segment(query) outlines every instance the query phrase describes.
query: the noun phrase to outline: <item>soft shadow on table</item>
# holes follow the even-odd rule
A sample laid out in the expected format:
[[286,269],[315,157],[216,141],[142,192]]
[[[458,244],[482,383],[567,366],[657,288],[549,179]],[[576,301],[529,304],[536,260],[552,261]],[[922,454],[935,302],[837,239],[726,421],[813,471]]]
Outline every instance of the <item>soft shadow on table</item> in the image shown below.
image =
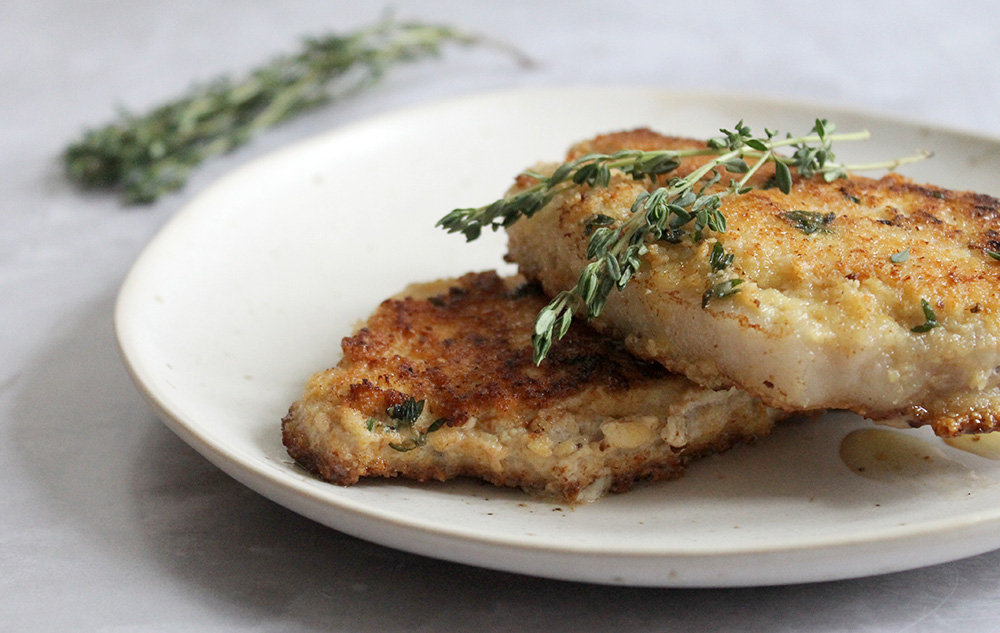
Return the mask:
[[932,630],[939,616],[971,618],[994,593],[1000,554],[995,553],[932,568],[866,579],[797,586],[719,590],[625,588],[545,580],[438,561],[377,546],[330,530],[272,503],[223,474],[159,423],[134,389],[120,361],[110,322],[113,302],[111,292],[77,313],[71,326],[19,376],[9,441],[14,441],[40,497],[95,546],[114,559],[146,568],[159,567],[173,582],[190,590],[189,600],[233,623],[293,630],[412,631],[512,631],[707,630],[774,631],[826,630],[822,622],[853,623],[849,630]]

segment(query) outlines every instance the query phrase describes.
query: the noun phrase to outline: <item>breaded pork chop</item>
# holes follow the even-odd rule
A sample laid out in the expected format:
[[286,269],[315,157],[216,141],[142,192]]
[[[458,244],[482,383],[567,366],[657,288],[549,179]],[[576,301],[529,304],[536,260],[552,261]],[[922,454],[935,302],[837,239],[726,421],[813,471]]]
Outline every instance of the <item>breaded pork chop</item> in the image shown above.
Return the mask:
[[690,458],[722,450],[768,433],[779,414],[742,392],[705,390],[655,364],[636,359],[619,343],[583,325],[574,329],[541,369],[533,364],[530,337],[534,315],[547,302],[537,286],[500,279],[495,273],[482,273],[414,290],[418,297],[436,290],[443,293],[423,298],[409,297],[384,301],[360,331],[342,342],[344,357],[336,367],[315,374],[283,420],[283,439],[289,454],[307,469],[336,484],[351,485],[363,477],[404,477],[416,480],[444,480],[460,476],[478,477],[497,485],[518,487],[560,500],[575,502],[591,501],[608,491],[627,491],[636,480],[676,477]]
[[[1000,429],[1000,263],[990,253],[1000,251],[1000,201],[990,196],[917,184],[892,173],[880,179],[853,176],[833,182],[796,178],[790,194],[761,186],[746,195],[726,197],[722,209],[728,221],[727,233],[711,233],[701,242],[655,243],[644,257],[640,273],[622,293],[613,292],[595,327],[623,339],[631,351],[712,388],[737,387],[784,411],[846,408],[875,420],[933,427],[940,436]],[[573,287],[585,262],[587,222],[600,215],[624,219],[636,195],[653,185],[616,174],[606,189],[575,188],[559,196],[542,211],[509,227],[509,257],[526,277],[539,280],[549,294]],[[590,152],[695,147],[704,143],[639,130],[602,136],[572,148],[570,158]],[[717,240],[735,257],[730,269],[712,274],[709,257]],[[704,295],[713,285],[731,277],[743,280],[736,293],[721,299]],[[687,159],[675,175],[687,174],[703,159]],[[532,179],[522,175],[514,189],[526,186]],[[762,186],[771,175],[763,171],[755,183]]]

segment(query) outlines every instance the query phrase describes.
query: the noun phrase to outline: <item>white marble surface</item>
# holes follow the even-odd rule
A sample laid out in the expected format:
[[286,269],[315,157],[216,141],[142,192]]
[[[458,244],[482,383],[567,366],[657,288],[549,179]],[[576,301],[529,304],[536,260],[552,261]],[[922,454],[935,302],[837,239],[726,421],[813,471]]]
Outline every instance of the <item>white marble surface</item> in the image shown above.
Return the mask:
[[380,112],[453,95],[518,86],[611,82],[758,94],[853,106],[1000,137],[1000,22],[992,2],[726,2],[416,1],[397,4],[398,16],[457,24],[515,44],[541,63],[527,71],[488,51],[450,51],[443,59],[397,70],[380,87],[261,136],[255,143],[200,170],[187,189],[145,209],[123,208],[110,196],[79,193],[63,180],[55,157],[75,134],[110,117],[120,103],[137,110],[175,94],[194,80],[245,69],[275,54],[292,50],[299,36],[351,29],[379,18],[385,6],[344,0],[298,0],[283,2],[101,0],[97,1],[5,0],[0,6],[0,546],[0,629],[23,631],[508,631],[512,630],[583,631],[995,631],[1000,629],[1000,552],[906,573],[825,584],[731,590],[628,589],[541,580],[439,562],[365,543],[312,523],[247,490],[212,467],[160,424],[131,384],[119,360],[111,327],[111,310],[117,286],[146,242],[192,196],[226,171],[288,143]]

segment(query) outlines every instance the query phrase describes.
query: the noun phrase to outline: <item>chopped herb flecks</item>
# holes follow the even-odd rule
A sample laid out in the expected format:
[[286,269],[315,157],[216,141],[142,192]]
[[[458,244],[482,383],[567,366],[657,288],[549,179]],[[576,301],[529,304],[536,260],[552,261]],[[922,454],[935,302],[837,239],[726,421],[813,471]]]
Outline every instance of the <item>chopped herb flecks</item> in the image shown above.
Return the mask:
[[398,421],[402,424],[410,425],[415,422],[422,412],[425,400],[416,401],[412,396],[408,396],[407,400],[400,404],[393,405],[387,408],[386,413],[389,418]]
[[428,435],[442,428],[448,419],[444,418],[439,418],[432,423],[424,433],[415,432],[412,438],[401,444],[389,443],[390,448],[402,452],[406,452],[422,446],[426,445]]
[[713,272],[717,272],[728,268],[734,261],[734,254],[726,252],[720,242],[716,242],[713,247],[710,257],[710,265]]
[[391,431],[410,436],[401,443],[391,442],[387,445],[395,451],[406,452],[425,445],[429,434],[439,430],[446,424],[447,418],[439,418],[432,422],[424,432],[419,431],[413,426],[424,410],[425,400],[416,401],[412,396],[407,396],[406,400],[402,403],[387,407],[386,415],[393,423],[388,424],[380,422],[371,416],[366,422],[367,431],[374,431],[377,425],[384,431]]
[[713,299],[721,299],[737,293],[740,289],[739,287],[743,279],[735,278],[718,283],[706,290],[702,297],[702,308],[706,308]]
[[925,333],[935,328],[940,326],[935,313],[931,307],[930,303],[925,299],[921,299],[921,307],[926,321],[922,324],[911,328],[911,331],[918,333]]
[[831,233],[829,226],[835,219],[835,214],[831,212],[824,214],[818,212],[803,210],[794,210],[780,214],[783,218],[805,234],[810,235],[817,233],[822,233],[826,234]]

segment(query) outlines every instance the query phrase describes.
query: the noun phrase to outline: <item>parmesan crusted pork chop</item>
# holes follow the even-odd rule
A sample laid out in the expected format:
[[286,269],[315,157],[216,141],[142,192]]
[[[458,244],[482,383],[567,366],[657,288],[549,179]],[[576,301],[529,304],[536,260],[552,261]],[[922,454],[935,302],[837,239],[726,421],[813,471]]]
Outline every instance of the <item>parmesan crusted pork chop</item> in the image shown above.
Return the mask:
[[694,456],[717,452],[768,433],[779,415],[742,391],[709,391],[627,353],[620,342],[601,336],[585,325],[575,328],[541,369],[533,364],[530,339],[533,319],[546,301],[539,288],[485,272],[413,289],[414,296],[384,301],[362,329],[342,342],[344,357],[336,367],[315,374],[283,420],[283,439],[289,454],[304,467],[333,483],[350,486],[363,477],[403,477],[420,481],[472,476],[498,485],[518,487],[567,502],[588,502],[609,491],[627,491],[636,480],[674,478]]
[[[630,350],[711,388],[737,387],[784,411],[847,409],[886,423],[929,425],[942,437],[1000,429],[1000,264],[991,253],[1000,251],[1000,201],[990,196],[916,184],[894,173],[878,179],[855,176],[830,182],[795,177],[789,194],[763,186],[775,171],[761,170],[752,192],[724,198],[722,209],[729,225],[726,233],[705,232],[706,240],[652,244],[635,279],[620,293],[614,291],[594,325],[601,331],[623,339]],[[608,188],[575,187],[557,197],[540,212],[509,227],[509,257],[526,277],[539,280],[550,295],[572,287],[586,262],[586,225],[598,216],[623,220],[637,194],[653,186],[615,173]],[[572,148],[570,156],[632,148],[645,150],[705,146],[701,142],[664,136],[645,130],[606,135]],[[710,259],[717,240],[735,259],[726,271],[712,273]],[[687,158],[675,174],[683,176],[705,159]],[[712,289],[733,279],[742,281],[722,288],[737,292],[712,294]],[[514,190],[528,186],[533,178],[521,176]]]

